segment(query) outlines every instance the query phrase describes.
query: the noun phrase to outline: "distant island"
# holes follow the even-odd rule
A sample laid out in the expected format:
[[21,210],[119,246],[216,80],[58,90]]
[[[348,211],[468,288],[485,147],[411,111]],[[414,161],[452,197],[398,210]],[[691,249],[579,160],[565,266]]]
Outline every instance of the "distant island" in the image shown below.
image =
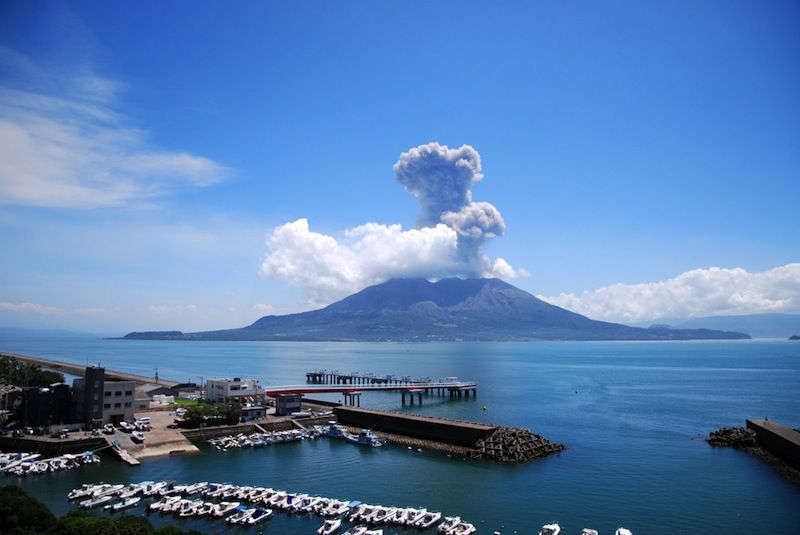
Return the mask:
[[789,336],[789,340],[796,341],[800,340],[800,335],[794,335],[790,337]]
[[707,329],[672,329],[660,326],[641,328],[594,320],[545,302],[524,291],[498,279],[466,279],[451,278],[433,282],[423,279],[394,279],[372,286],[319,310],[280,316],[266,316],[243,328],[189,333],[177,331],[131,332],[123,339],[142,340],[316,341],[493,341],[566,340],[606,341],[615,340],[707,340],[750,339],[748,334]]

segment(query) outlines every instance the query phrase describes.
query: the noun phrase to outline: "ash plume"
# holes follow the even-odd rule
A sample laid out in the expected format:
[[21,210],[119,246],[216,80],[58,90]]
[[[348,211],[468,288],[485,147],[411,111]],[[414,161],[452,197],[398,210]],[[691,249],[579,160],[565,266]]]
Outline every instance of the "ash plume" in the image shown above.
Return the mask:
[[482,172],[480,155],[473,147],[466,145],[453,149],[439,143],[433,142],[410,149],[402,154],[394,166],[396,180],[418,199],[421,209],[416,225],[421,228],[444,224],[458,234],[458,252],[463,261],[477,273],[484,268],[485,260],[480,251],[483,243],[497,236],[502,236],[505,230],[505,223],[498,209],[488,202],[472,202],[472,183],[481,181],[484,177]]

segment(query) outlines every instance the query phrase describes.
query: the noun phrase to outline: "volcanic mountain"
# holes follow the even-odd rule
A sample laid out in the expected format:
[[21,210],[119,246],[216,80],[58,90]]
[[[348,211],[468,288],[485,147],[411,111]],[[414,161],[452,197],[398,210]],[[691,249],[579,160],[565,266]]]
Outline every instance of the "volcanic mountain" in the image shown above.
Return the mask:
[[394,279],[372,286],[319,310],[280,316],[266,316],[243,328],[191,333],[176,331],[128,333],[126,339],[245,340],[335,341],[342,340],[375,341],[451,341],[460,340],[483,341],[520,340],[681,340],[704,339],[748,339],[746,334],[706,329],[639,328],[613,323],[597,321],[545,302],[524,291],[498,279],[465,279],[451,278],[433,282],[423,279]]

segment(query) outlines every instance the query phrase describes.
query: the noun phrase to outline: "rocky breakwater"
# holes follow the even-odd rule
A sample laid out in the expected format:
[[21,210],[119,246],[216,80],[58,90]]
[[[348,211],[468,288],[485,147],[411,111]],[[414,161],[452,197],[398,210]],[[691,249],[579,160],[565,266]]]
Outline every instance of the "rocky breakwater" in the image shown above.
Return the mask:
[[739,449],[743,449],[757,447],[758,443],[756,435],[753,430],[741,427],[724,427],[710,433],[706,441],[710,445],[714,447],[731,447]]
[[470,457],[474,459],[486,459],[511,463],[521,463],[553,454],[557,454],[565,450],[566,446],[551,441],[526,429],[503,427],[499,427],[495,431],[485,438],[478,440],[470,451]]
[[759,439],[758,435],[754,429],[742,427],[723,427],[710,433],[705,442],[714,447],[729,447],[746,452],[759,458],[777,470],[794,483],[800,484],[800,471],[787,463],[785,459],[766,448]]

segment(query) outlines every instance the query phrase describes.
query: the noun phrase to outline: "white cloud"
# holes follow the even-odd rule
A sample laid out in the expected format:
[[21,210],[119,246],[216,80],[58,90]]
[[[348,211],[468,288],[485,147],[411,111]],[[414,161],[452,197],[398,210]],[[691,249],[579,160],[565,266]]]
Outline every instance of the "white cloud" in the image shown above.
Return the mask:
[[718,315],[732,315],[777,312],[800,312],[800,263],[792,263],[762,272],[750,272],[741,268],[728,269],[715,267],[688,271],[668,280],[638,284],[626,284],[620,283],[579,294],[565,293],[555,296],[539,296],[543,300],[596,319],[626,322],[633,322]]
[[34,314],[58,314],[64,311],[60,308],[49,306],[33,303],[24,302],[20,303],[4,302],[0,302],[0,311],[9,312],[36,313]]
[[254,311],[263,314],[270,314],[274,313],[275,309],[273,305],[260,303],[252,307]]
[[168,316],[188,314],[193,314],[199,311],[198,306],[194,304],[182,305],[160,305],[149,305],[148,310],[152,315],[163,316]]
[[0,203],[52,207],[88,208],[119,205],[165,195],[182,187],[204,187],[225,179],[230,171],[212,160],[186,152],[164,150],[148,144],[146,132],[130,126],[125,116],[115,109],[121,84],[89,73],[55,79],[6,49],[0,49],[0,66],[11,67],[23,88],[0,86]]
[[[457,251],[458,233],[444,224],[417,229],[403,230],[402,226],[368,223],[345,231],[342,239],[311,231],[307,219],[299,219],[274,229],[267,241],[269,252],[262,263],[261,272],[264,276],[281,278],[305,290],[315,304],[325,304],[371,285],[396,277],[415,277],[440,278],[474,273],[474,265],[465,262]],[[482,255],[480,276],[512,278],[521,274],[500,258],[494,261]]]

